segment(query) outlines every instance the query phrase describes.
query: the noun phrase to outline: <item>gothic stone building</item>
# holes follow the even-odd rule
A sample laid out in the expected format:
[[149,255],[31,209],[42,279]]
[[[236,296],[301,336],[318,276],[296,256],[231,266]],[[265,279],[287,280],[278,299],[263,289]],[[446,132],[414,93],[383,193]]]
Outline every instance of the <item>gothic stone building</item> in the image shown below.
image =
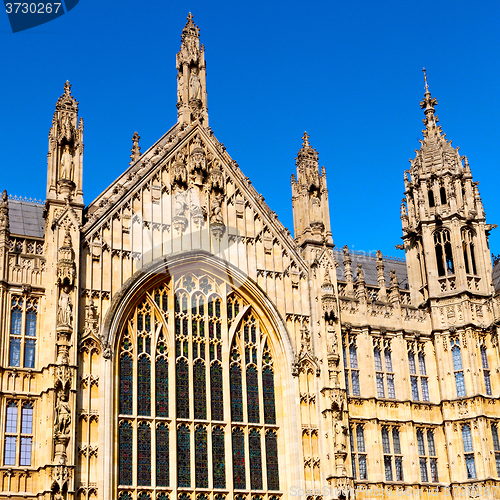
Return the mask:
[[177,123],[142,155],[134,134],[131,161],[125,172],[90,204],[84,205],[82,180],[83,124],[68,81],[56,106],[49,134],[47,193],[44,205],[3,195],[0,207],[0,343],[1,383],[0,416],[0,497],[12,499],[201,500],[265,500],[346,498],[499,498],[500,446],[498,431],[500,386],[498,332],[500,308],[488,240],[490,230],[468,162],[443,136],[427,84],[421,106],[425,114],[424,139],[404,178],[405,189],[401,212],[405,261],[350,252],[333,247],[325,171],[306,134],[296,159],[297,175],[292,177],[294,237],[284,228],[208,126],[205,57],[191,14],[182,32],[182,44],[176,60],[178,73]]

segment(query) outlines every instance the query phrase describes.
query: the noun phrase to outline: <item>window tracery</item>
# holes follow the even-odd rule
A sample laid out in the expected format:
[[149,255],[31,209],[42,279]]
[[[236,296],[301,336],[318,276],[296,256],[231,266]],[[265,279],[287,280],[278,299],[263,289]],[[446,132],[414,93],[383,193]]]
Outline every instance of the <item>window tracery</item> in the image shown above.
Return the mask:
[[[193,490],[178,492],[177,498],[185,497],[191,500],[225,498],[223,491],[230,483],[246,497],[253,492],[273,491],[273,498],[279,499],[279,429],[277,421],[275,383],[276,379],[271,343],[256,312],[231,290],[229,296],[216,280],[210,277],[189,274],[146,293],[130,314],[122,329],[117,363],[119,420],[118,425],[119,489],[130,492],[132,498],[139,498],[145,487],[152,498],[165,500],[174,489]],[[224,346],[230,329],[238,316],[238,322],[229,341],[230,349]],[[231,404],[226,415],[224,409],[224,401]],[[214,493],[197,492],[198,487]],[[169,374],[174,382],[169,385]],[[173,328],[169,333],[169,321]],[[271,498],[265,493],[262,498]]]
[[36,338],[38,299],[32,297],[12,296],[11,304],[10,325],[9,358],[9,366],[16,367],[35,368]]
[[434,233],[434,241],[436,257],[438,272],[438,276],[455,275],[454,268],[453,256],[452,252],[450,231],[446,230],[439,230]]

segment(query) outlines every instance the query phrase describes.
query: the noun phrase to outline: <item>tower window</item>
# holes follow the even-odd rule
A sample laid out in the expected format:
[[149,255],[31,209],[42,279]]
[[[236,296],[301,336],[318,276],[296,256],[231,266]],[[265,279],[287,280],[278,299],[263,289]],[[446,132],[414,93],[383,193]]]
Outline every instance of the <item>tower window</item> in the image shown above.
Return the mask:
[[486,394],[488,395],[492,395],[492,390],[491,383],[489,366],[488,361],[486,348],[484,345],[480,347],[481,359],[482,363],[483,373],[485,384]]
[[[382,437],[382,442],[384,457],[384,468],[386,481],[404,481],[403,470],[403,458],[401,452],[400,438],[399,429],[396,427],[391,428],[384,426],[381,431]],[[392,435],[392,450],[391,447],[391,433]]]
[[434,193],[433,193],[432,189],[429,189],[428,192],[429,207],[431,208],[435,207]]
[[[413,401],[429,401],[428,379],[426,369],[425,355],[423,351],[423,346],[419,345],[415,346],[410,344],[409,347],[408,356],[410,376],[410,381],[412,397]],[[414,350],[419,350],[418,354],[416,357]]]
[[31,466],[33,433],[32,425],[33,421],[33,404],[28,401],[22,403],[18,401],[9,401],[7,404],[5,433],[4,450],[4,465],[21,466]]
[[495,452],[495,459],[497,476],[500,477],[500,445],[498,433],[498,429],[497,424],[492,424],[491,427],[492,434],[493,448]]
[[440,200],[442,205],[445,205],[447,202],[446,190],[444,186],[443,185],[440,189]]
[[[417,429],[417,444],[419,459],[420,473],[422,482],[438,482],[437,461],[433,430]],[[427,440],[425,439],[425,435],[427,435]],[[427,442],[427,448],[426,445],[426,440]]]
[[434,238],[436,257],[438,272],[438,276],[454,275],[454,267],[450,233],[448,230],[442,230],[434,232]]
[[462,425],[462,433],[464,453],[466,468],[467,475],[467,479],[472,479],[476,478],[476,472],[474,455],[473,444],[471,433],[471,430],[469,424]]
[[395,382],[393,369],[391,352],[388,346],[384,350],[384,356],[382,361],[382,351],[376,344],[374,347],[374,356],[376,376],[377,395],[382,398],[387,397],[392,399],[396,399],[395,390]]
[[466,273],[469,274],[477,275],[477,271],[476,267],[473,234],[470,229],[464,229],[462,232],[462,244],[464,260]]

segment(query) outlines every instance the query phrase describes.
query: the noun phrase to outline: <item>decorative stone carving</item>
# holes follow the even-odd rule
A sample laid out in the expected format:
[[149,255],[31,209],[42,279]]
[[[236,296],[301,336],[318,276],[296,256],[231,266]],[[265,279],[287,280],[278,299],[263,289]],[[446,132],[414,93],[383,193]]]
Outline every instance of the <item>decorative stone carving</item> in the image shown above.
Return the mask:
[[59,300],[58,302],[57,321],[58,325],[64,325],[71,326],[73,319],[73,306],[70,293],[70,286],[64,286],[60,292]]
[[71,414],[70,407],[65,393],[62,390],[58,397],[58,401],[56,404],[56,415],[54,425],[54,432],[56,437],[66,436],[70,434]]
[[129,164],[130,165],[139,159],[141,155],[140,151],[141,149],[139,145],[140,136],[139,136],[137,132],[134,132],[132,139],[133,144],[130,157],[131,160]]
[[212,192],[210,199],[210,227],[212,232],[216,238],[220,239],[223,235],[225,231],[224,218],[223,220],[222,209],[223,195],[219,193]]
[[5,189],[2,194],[2,200],[0,203],[0,231],[9,229],[9,214],[8,197],[7,192]]
[[74,260],[75,256],[72,244],[71,236],[69,230],[66,231],[63,244],[58,250],[57,273],[57,282],[60,286],[63,284],[73,286],[76,275],[76,269]]

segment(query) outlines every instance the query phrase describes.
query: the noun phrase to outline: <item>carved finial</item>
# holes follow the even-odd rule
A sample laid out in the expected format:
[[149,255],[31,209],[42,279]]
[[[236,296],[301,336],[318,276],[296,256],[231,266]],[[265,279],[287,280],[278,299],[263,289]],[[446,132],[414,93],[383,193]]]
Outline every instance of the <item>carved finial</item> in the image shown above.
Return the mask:
[[425,68],[423,69],[424,75],[425,88],[424,99],[420,103],[421,109],[423,109],[426,117],[424,120],[424,124],[426,125],[426,129],[429,130],[436,127],[437,120],[437,116],[434,116],[435,109],[434,108],[438,103],[436,98],[432,98],[429,89],[427,81],[427,77]]
[[65,83],[64,88],[64,92],[66,95],[70,95],[71,93],[71,85],[68,79]]
[[423,70],[422,70],[424,74],[425,89],[426,91],[428,90],[427,77],[426,73],[426,69],[427,68],[423,67]]
[[130,156],[131,160],[129,164],[131,165],[133,163],[137,160],[138,160],[141,155],[140,151],[141,149],[139,145],[139,143],[140,137],[137,132],[134,132],[132,139],[133,145],[131,150],[131,154]]
[[309,136],[306,131],[305,131],[302,138],[303,140],[303,147],[308,147],[310,146],[309,141]]

